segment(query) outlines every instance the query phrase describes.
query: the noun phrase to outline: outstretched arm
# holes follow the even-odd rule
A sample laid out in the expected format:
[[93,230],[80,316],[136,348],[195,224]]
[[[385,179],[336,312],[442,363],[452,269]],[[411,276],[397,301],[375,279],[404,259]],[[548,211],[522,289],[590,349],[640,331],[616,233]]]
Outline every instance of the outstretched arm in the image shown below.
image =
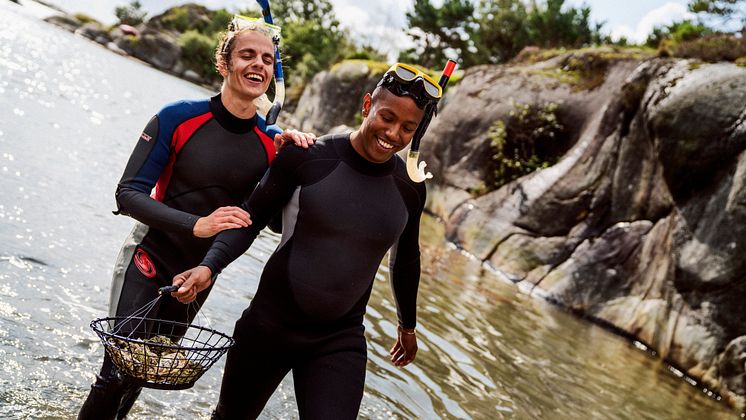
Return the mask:
[[245,228],[226,230],[218,234],[200,265],[174,277],[173,284],[181,286],[177,292],[171,294],[184,304],[190,302],[195,299],[197,293],[207,288],[215,275],[219,273],[233,261],[247,251],[261,230],[266,227],[273,215],[280,211],[292,196],[299,183],[297,172],[308,152],[294,146],[290,146],[280,154],[273,162],[270,168],[248,200],[240,206],[252,216],[253,223]]

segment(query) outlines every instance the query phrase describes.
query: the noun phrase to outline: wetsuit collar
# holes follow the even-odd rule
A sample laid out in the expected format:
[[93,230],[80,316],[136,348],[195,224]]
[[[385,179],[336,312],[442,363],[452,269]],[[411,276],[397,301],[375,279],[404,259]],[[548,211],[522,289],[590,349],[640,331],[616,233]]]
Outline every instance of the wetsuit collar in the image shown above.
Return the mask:
[[209,108],[215,118],[220,125],[227,130],[233,133],[240,134],[244,134],[253,130],[256,124],[256,114],[254,117],[247,119],[242,119],[235,116],[226,109],[222,102],[220,92],[217,95],[210,98]]
[[350,140],[350,133],[340,136],[339,140],[334,142],[336,149],[343,161],[355,169],[364,174],[372,176],[384,176],[392,173],[396,165],[396,155],[385,162],[381,163],[374,163],[362,157],[353,147]]

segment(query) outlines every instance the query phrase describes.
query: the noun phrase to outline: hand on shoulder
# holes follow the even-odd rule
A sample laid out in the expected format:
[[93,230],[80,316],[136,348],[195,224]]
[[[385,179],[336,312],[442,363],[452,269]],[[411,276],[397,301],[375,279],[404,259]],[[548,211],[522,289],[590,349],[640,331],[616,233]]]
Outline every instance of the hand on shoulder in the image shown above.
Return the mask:
[[301,132],[293,129],[288,129],[280,133],[275,135],[274,140],[275,149],[279,152],[284,146],[291,142],[298,146],[306,149],[312,145],[313,145],[316,139],[316,135],[312,133]]

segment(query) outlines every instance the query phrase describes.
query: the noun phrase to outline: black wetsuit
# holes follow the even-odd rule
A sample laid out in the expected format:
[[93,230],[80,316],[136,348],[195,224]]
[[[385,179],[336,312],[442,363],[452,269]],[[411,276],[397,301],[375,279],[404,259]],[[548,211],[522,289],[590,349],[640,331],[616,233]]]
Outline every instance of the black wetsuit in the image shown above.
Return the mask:
[[[155,298],[159,287],[171,285],[174,276],[198,264],[204,257],[214,238],[198,238],[193,235],[193,226],[199,218],[208,215],[220,206],[236,206],[248,198],[276,154],[271,137],[278,131],[274,126],[267,129],[259,116],[244,121],[230,114],[218,95],[208,100],[182,101],[167,105],[147,124],[129,160],[116,192],[118,211],[139,220],[121,250],[115,267],[111,291],[110,316],[129,316]],[[141,389],[121,379],[107,354],[102,368],[78,418],[95,419],[124,418]],[[197,305],[187,306],[169,297],[161,298],[159,306],[146,316],[151,318],[190,322],[209,293],[209,289],[198,294]]]
[[397,155],[381,165],[367,161],[353,149],[348,135],[321,138],[308,152],[292,146],[281,152],[244,207],[252,215],[252,226],[219,233],[202,263],[216,274],[245,251],[276,210],[283,208],[283,239],[265,266],[255,297],[235,326],[236,346],[229,351],[216,416],[227,419],[256,417],[283,377],[292,369],[300,416],[304,418],[339,419],[355,418],[362,398],[365,373],[366,347],[363,332],[363,318],[377,268],[388,250],[393,247],[390,257],[391,281],[401,326],[412,329],[416,323],[416,299],[420,272],[419,223],[425,200],[425,186],[411,181],[407,176],[404,162]]

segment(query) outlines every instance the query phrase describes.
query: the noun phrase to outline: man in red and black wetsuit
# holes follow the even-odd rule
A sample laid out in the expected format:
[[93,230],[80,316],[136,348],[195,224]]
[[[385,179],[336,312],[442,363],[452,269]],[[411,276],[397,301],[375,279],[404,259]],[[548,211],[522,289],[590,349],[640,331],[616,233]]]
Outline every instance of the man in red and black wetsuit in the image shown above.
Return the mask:
[[[250,195],[276,155],[275,145],[287,141],[306,146],[313,142],[314,136],[290,130],[283,133],[275,126],[267,127],[257,112],[253,101],[265,93],[273,76],[274,52],[272,29],[258,22],[227,32],[216,52],[217,67],[224,80],[221,93],[207,100],[181,101],[167,105],[152,118],[141,135],[129,160],[116,192],[118,213],[129,215],[138,221],[121,250],[115,267],[110,302],[110,316],[128,316],[158,296],[158,288],[171,284],[174,275],[200,263],[211,245],[215,234],[227,229],[249,226],[251,222],[248,213],[237,206]],[[79,414],[79,419],[107,419],[125,417],[141,390],[120,376],[107,353],[100,373]],[[151,318],[190,322],[197,312],[172,299],[165,299],[147,316]],[[209,293],[209,288],[193,296],[200,306]]]

